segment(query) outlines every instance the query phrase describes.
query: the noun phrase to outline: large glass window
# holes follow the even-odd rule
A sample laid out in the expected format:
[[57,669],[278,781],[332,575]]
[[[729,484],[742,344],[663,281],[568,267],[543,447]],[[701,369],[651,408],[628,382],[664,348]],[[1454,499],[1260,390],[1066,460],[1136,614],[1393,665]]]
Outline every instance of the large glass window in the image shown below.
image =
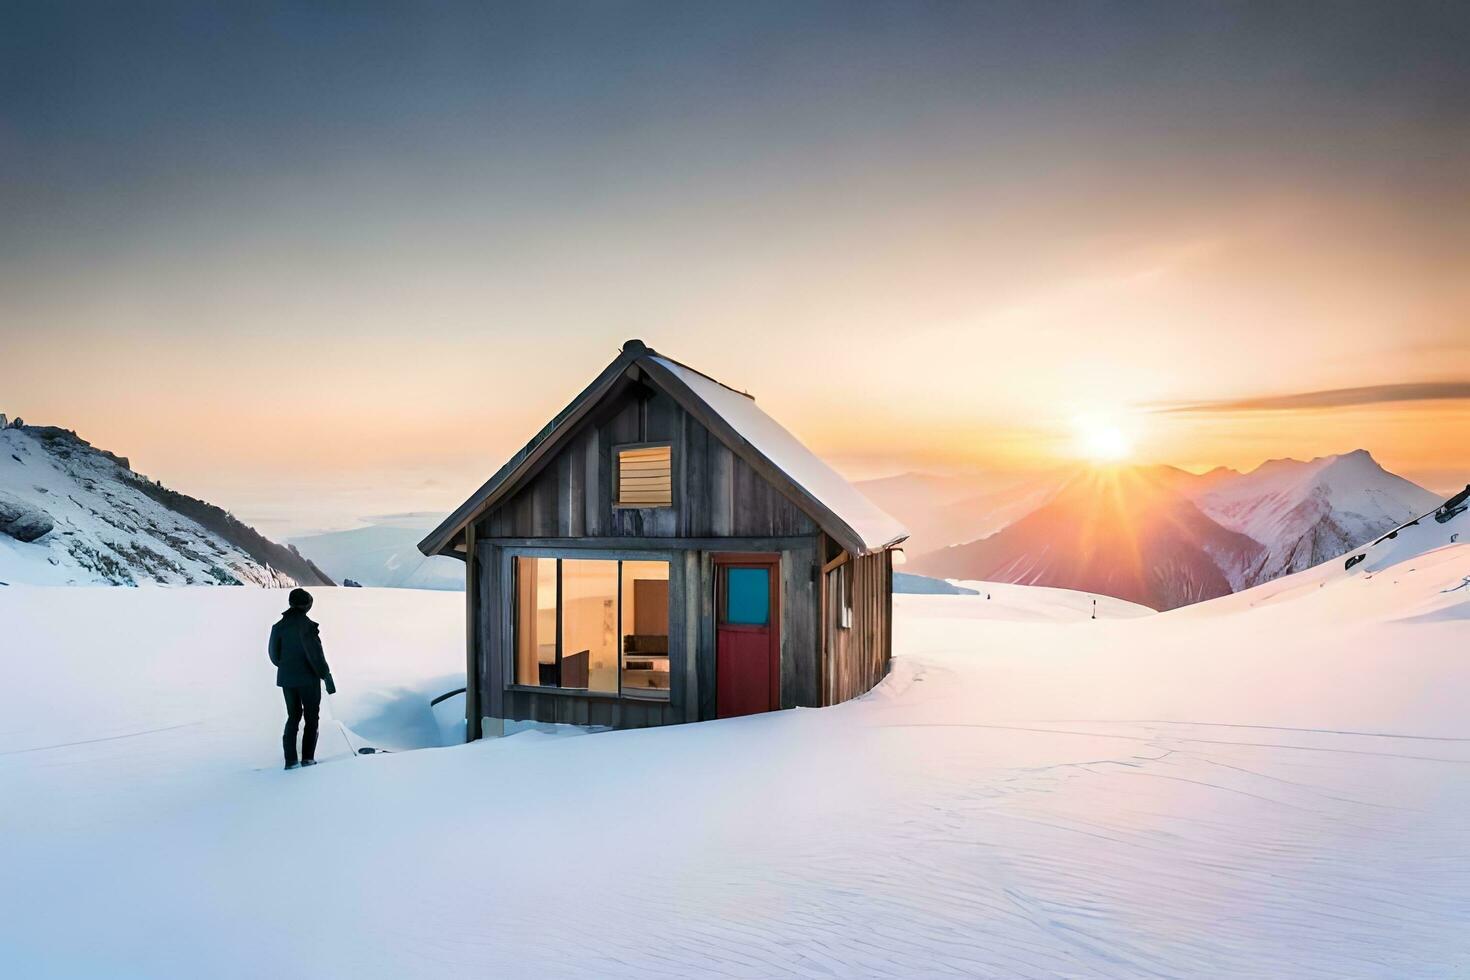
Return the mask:
[[669,623],[669,564],[665,561],[623,561],[600,559],[565,559],[519,556],[514,559],[515,593],[515,683],[523,685],[666,697],[669,689],[668,645]]
[[662,561],[626,561],[622,563],[622,623],[620,632],[622,656],[622,688],[627,693],[668,694],[669,683],[669,564]]
[[561,560],[561,652],[560,687],[579,688],[615,694],[618,690],[617,630],[618,562],[602,560]]
[[558,686],[557,632],[558,628],[558,568],[555,559],[517,558],[516,563],[516,681],[520,684],[542,686]]

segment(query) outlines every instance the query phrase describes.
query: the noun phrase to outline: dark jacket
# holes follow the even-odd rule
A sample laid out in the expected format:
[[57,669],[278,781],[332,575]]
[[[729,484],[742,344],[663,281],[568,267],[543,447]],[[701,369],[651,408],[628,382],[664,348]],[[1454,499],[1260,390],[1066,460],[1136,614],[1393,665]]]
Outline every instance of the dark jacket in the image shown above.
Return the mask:
[[335,685],[325,658],[319,634],[319,626],[307,617],[305,611],[293,608],[287,610],[272,628],[269,644],[270,661],[277,667],[277,686],[282,687],[313,687],[324,680],[328,694],[335,693]]

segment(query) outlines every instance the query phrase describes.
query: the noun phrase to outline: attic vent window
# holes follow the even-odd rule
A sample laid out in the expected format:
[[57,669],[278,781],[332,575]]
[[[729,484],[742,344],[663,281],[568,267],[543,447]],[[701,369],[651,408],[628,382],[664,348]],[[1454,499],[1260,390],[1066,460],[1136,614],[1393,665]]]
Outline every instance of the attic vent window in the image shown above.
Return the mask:
[[616,449],[617,483],[618,488],[617,505],[621,507],[670,507],[672,503],[671,448],[668,444],[620,447]]

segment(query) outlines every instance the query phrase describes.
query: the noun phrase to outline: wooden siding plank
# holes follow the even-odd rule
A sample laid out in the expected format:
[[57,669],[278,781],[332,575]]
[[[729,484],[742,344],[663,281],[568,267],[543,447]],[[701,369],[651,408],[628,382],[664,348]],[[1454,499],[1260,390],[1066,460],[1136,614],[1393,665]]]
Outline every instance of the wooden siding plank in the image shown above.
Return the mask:
[[814,539],[809,539],[801,546],[782,553],[782,707],[816,707],[822,705],[818,686],[819,654],[816,633],[816,590],[813,578],[817,553]]
[[699,619],[700,637],[697,656],[697,672],[699,680],[699,720],[713,720],[717,716],[716,657],[716,647],[714,609],[714,577],[712,556],[708,551],[700,553],[700,608]]
[[697,721],[699,717],[699,694],[700,690],[698,653],[700,634],[700,587],[700,554],[694,551],[685,551],[683,555],[684,577],[684,597],[683,618],[681,635],[684,649],[680,658],[684,664],[683,711],[674,717],[674,721]]
[[601,494],[601,448],[603,436],[596,426],[588,426],[587,441],[582,445],[582,532],[586,535],[599,535],[607,529],[603,524],[603,498]]
[[[619,441],[611,427],[610,421],[598,429],[597,446],[598,497],[596,504],[598,518],[596,526],[599,531],[613,536],[620,532],[612,505],[615,493],[611,446]],[[589,534],[593,525],[589,520]]]
[[492,544],[479,542],[476,549],[481,579],[476,606],[479,638],[478,667],[475,677],[478,701],[477,714],[483,717],[503,718],[503,668],[505,652],[503,645],[503,621],[506,603],[500,598],[507,593],[502,584],[503,571],[501,550]]
[[472,521],[466,528],[465,583],[466,650],[466,741],[478,739],[480,731],[479,684],[481,658],[480,653],[479,634],[481,619],[479,614],[480,576],[475,544],[475,525]]
[[[535,525],[534,535],[543,536],[556,536],[558,532],[558,521],[560,509],[558,505],[559,487],[560,482],[558,478],[559,465],[550,465],[541,474],[536,480],[533,487],[534,501],[533,506]],[[558,464],[562,457],[558,456],[556,460]]]
[[711,438],[709,446],[709,463],[708,470],[710,479],[709,498],[711,515],[710,520],[710,533],[716,537],[727,537],[733,535],[732,499],[734,491],[734,454],[725,446]]
[[679,713],[683,712],[686,701],[685,683],[687,671],[684,624],[686,615],[686,604],[685,597],[689,586],[686,573],[686,566],[682,555],[674,555],[669,565],[668,601],[669,605],[667,652],[668,656],[670,697]]
[[585,462],[586,451],[592,430],[588,429],[579,433],[564,455],[566,463],[566,475],[565,496],[561,503],[567,514],[567,536],[584,536],[586,532],[586,498],[587,468]]
[[757,479],[753,470],[741,458],[731,455],[730,535],[761,535],[770,533],[770,522],[758,520],[765,513],[761,496],[761,481]]
[[609,422],[610,445],[642,442],[642,405],[646,389],[636,387],[630,391],[630,396],[624,399]]
[[883,590],[884,618],[883,649],[881,654],[883,675],[885,676],[890,668],[893,649],[892,637],[893,617],[892,609],[893,589],[893,552],[890,548],[883,553],[885,579]]
[[557,455],[555,470],[554,500],[556,512],[556,533],[561,536],[571,536],[571,515],[572,505],[571,486],[572,480],[571,475],[573,454],[570,449]]
[[709,484],[707,471],[708,461],[705,429],[683,412],[680,416],[683,428],[681,446],[675,456],[674,465],[680,480],[680,493],[678,503],[680,515],[679,534],[686,536],[709,534],[707,490]]
[[642,434],[642,441],[652,442],[671,441],[675,429],[677,416],[684,414],[682,409],[665,393],[657,389],[649,389],[650,395],[644,405],[644,430]]
[[792,708],[797,705],[798,674],[802,671],[800,662],[806,657],[796,636],[794,620],[799,614],[794,581],[799,560],[795,551],[788,550],[781,553],[780,570],[780,618],[779,622],[780,638],[780,683],[781,705],[783,709]]

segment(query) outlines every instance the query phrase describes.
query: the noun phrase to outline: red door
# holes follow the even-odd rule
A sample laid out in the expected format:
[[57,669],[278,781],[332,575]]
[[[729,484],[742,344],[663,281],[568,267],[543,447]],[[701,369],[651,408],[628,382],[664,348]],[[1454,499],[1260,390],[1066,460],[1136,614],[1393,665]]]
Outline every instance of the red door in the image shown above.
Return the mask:
[[723,718],[775,710],[780,708],[779,556],[767,555],[727,555],[716,557],[717,657],[716,669],[717,716]]

